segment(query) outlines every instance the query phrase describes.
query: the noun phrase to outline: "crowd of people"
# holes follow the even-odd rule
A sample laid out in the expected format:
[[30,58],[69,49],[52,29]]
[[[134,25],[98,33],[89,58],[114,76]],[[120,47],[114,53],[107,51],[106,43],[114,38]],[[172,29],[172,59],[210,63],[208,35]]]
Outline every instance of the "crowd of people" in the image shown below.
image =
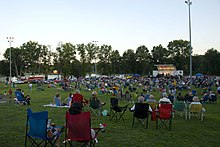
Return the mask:
[[[130,103],[134,103],[136,102],[141,103],[174,104],[175,102],[182,101],[188,103],[190,108],[190,104],[202,104],[209,103],[217,101],[217,96],[220,96],[220,81],[212,77],[198,77],[194,78],[192,83],[195,88],[190,87],[190,79],[187,77],[170,76],[172,77],[165,77],[155,78],[143,77],[125,78],[123,79],[114,77],[92,78],[88,79],[84,78],[80,78],[72,84],[65,80],[61,85],[63,90],[71,89],[67,96],[62,100],[59,90],[53,98],[53,105],[60,106],[69,106],[69,113],[72,115],[80,114],[85,106],[93,108],[101,108],[105,105],[98,96],[101,95],[112,95],[120,100],[124,100]],[[15,90],[20,92],[23,100],[23,105],[30,105],[31,96],[28,93],[25,97],[24,91],[20,89]],[[0,98],[8,97],[10,103],[12,102],[12,98],[13,92],[10,88],[9,91],[6,91],[2,94],[0,94]],[[80,91],[89,92],[92,94],[89,97],[85,98],[83,94],[80,93]],[[131,111],[135,111],[135,104],[131,104],[133,105],[130,109]],[[154,108],[149,104],[149,111],[152,112]],[[33,84],[29,84],[30,93],[32,91]],[[200,88],[203,93],[198,93],[196,89]],[[207,111],[203,107],[203,112]],[[54,87],[50,85],[48,88]],[[73,89],[75,90],[73,94]],[[92,132],[94,137],[93,130]],[[217,91],[214,90],[217,89]]]
[[[193,89],[190,86],[190,79],[187,77],[170,76],[172,77],[148,78],[150,77],[138,77],[126,79],[122,79],[114,77],[97,78],[93,78],[89,79],[81,78],[75,82],[75,86],[73,86],[76,90],[74,94],[70,93],[62,104],[61,99],[58,92],[54,98],[54,104],[59,106],[66,105],[70,107],[73,103],[80,103],[81,108],[85,105],[89,106],[92,101],[97,101],[101,107],[103,104],[100,99],[97,98],[98,94],[103,95],[110,95],[114,96],[120,100],[125,100],[130,103],[139,102],[147,102],[164,103],[168,103],[173,104],[178,101],[181,101],[189,103],[198,103],[204,104],[208,102],[213,102],[217,101],[217,96],[220,95],[220,85],[218,80],[213,77],[197,77],[193,78],[192,85],[197,88]],[[86,93],[91,91],[91,97],[86,99],[80,94],[80,90],[84,90]],[[199,88],[203,89],[201,94],[194,90]],[[154,97],[159,95],[160,96],[156,98]],[[215,88],[217,91],[215,92]]]

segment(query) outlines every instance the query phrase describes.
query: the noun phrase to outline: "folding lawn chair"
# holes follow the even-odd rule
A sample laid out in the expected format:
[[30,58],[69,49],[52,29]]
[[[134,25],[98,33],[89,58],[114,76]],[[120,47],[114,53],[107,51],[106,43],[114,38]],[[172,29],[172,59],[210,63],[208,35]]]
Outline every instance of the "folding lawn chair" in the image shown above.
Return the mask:
[[140,124],[141,125],[145,128],[148,128],[148,114],[149,104],[145,103],[135,103],[135,108],[133,114],[133,118],[132,127],[134,127],[135,123],[135,119],[136,121],[136,126]]
[[189,118],[190,120],[192,116],[199,116],[200,120],[203,121],[204,117],[204,113],[202,109],[203,109],[202,104],[190,104],[189,109]]
[[157,117],[156,122],[156,129],[159,129],[164,126],[169,130],[171,130],[172,122],[172,112],[173,114],[172,106],[173,108],[172,104],[159,104],[158,110],[155,112],[157,112],[156,117]]
[[156,102],[148,102],[146,103],[150,105],[148,106],[150,106],[152,110],[151,117],[151,121],[156,121],[156,111],[155,111],[157,108],[158,103]]
[[[83,112],[79,114],[73,115],[71,115],[67,110],[66,113],[66,123],[65,140],[65,145],[66,147],[67,143],[71,146],[73,146],[73,141],[76,141],[84,144],[81,146],[87,146],[88,144],[91,146],[95,146],[97,136],[99,131],[103,131],[104,128],[95,128],[91,128],[91,123],[90,112]],[[94,136],[92,136],[92,129],[94,130]]]
[[[53,137],[49,137],[48,134],[47,128],[48,118],[48,113],[47,111],[35,112],[34,114],[30,108],[28,108],[27,111],[26,132],[25,139],[25,147],[28,146],[47,146],[49,143],[51,146],[55,146],[56,142],[61,134],[63,130],[64,127],[58,126],[56,126],[60,128],[60,131],[56,132],[56,134],[53,134]],[[28,140],[30,141],[31,145],[27,145]]]
[[111,98],[110,101],[110,119],[111,121],[114,117],[117,121],[118,120],[122,119],[124,122],[123,116],[127,109],[128,105],[122,107],[118,105],[118,99],[116,98]]
[[15,104],[20,104],[21,106],[24,102],[22,95],[23,94],[19,91],[15,91],[15,93],[16,99]]
[[178,111],[179,112],[181,117],[182,117],[184,113],[185,116],[185,119],[187,119],[187,104],[186,103],[182,101],[177,101],[179,102],[175,102],[174,105],[175,115]]

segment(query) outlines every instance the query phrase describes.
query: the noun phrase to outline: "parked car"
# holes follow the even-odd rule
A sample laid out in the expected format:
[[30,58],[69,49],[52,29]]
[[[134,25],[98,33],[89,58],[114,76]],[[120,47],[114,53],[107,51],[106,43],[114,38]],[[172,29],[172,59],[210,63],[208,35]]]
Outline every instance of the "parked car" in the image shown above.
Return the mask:
[[13,82],[13,83],[18,84],[24,84],[25,82],[20,80],[16,80],[14,81]]

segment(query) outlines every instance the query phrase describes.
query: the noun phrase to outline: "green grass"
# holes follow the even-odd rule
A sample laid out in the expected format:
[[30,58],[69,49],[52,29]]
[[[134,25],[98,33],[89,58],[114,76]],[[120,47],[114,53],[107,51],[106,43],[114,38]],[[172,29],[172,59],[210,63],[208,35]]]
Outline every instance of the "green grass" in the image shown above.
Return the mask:
[[[196,147],[205,146],[203,147],[212,146],[219,146],[220,118],[219,114],[220,110],[219,102],[218,104],[205,104],[206,111],[205,115],[205,119],[202,123],[198,118],[194,118],[191,120],[186,120],[178,115],[177,114],[173,120],[172,127],[172,131],[167,131],[164,127],[157,131],[155,128],[155,122],[149,120],[149,125],[148,129],[144,129],[140,126],[133,128],[131,127],[132,121],[132,112],[127,111],[124,116],[125,121],[120,121],[116,122],[115,120],[110,121],[108,117],[99,117],[92,115],[92,127],[98,127],[100,123],[104,123],[108,124],[108,126],[105,133],[100,133],[98,138],[99,144],[98,142],[97,146],[111,146],[115,147],[134,146],[162,146],[191,146]],[[32,99],[31,100],[31,106],[16,106],[13,104],[5,103],[7,104],[0,104],[0,146],[5,147],[13,147],[15,146],[20,147],[24,146],[25,133],[26,113],[27,108],[30,107],[34,112],[46,110],[49,112],[49,116],[55,124],[60,125],[64,125],[65,121],[65,111],[69,109],[65,108],[57,108],[43,107],[44,104],[48,104],[53,101],[53,97],[58,91],[61,95],[62,99],[66,98],[70,92],[66,92],[52,88],[48,89],[45,84],[45,91],[40,91],[36,89],[35,84],[31,93],[27,85],[25,84],[23,85],[17,85],[17,88],[20,88],[24,90],[26,94],[30,94]],[[104,109],[109,110],[109,100],[111,96],[98,94],[101,101],[108,103],[104,107]],[[85,98],[89,99],[91,92],[86,92],[82,90],[81,91]],[[1,86],[1,90],[2,94],[5,90],[9,91],[9,87]],[[124,106],[127,102],[123,101],[119,103]],[[64,137],[64,132],[61,137],[61,143]],[[158,92],[153,94],[158,98]],[[62,143],[61,146],[65,146]],[[130,103],[130,108],[132,105]],[[85,111],[89,109],[86,108]]]

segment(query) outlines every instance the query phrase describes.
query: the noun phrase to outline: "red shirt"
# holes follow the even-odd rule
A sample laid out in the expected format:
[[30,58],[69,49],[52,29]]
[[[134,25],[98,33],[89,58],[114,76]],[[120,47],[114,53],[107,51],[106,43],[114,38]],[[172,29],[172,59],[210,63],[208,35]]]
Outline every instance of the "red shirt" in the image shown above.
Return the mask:
[[75,102],[79,103],[83,103],[83,96],[81,94],[75,93],[77,94],[73,94],[72,100],[73,104]]
[[12,90],[10,88],[9,93],[11,96],[12,94]]

